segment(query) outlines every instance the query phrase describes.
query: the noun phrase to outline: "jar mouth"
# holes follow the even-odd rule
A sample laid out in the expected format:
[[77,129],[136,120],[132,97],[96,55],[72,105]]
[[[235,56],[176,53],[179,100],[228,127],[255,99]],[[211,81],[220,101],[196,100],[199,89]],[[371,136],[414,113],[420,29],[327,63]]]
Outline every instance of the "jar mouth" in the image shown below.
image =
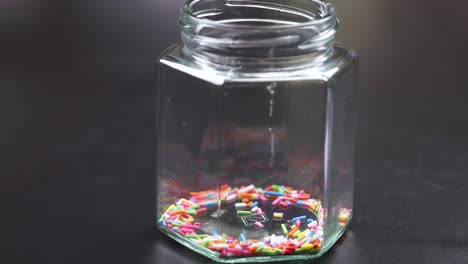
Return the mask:
[[300,28],[315,27],[336,22],[336,11],[334,6],[325,1],[315,0],[291,0],[286,3],[282,0],[189,0],[182,6],[180,24],[182,28],[188,25],[203,25],[228,30],[262,30],[273,31]]
[[182,9],[179,21],[184,54],[197,60],[200,64],[233,65],[242,65],[251,64],[257,66],[261,64],[267,67],[290,64],[319,63],[327,59],[332,52],[337,23],[335,7],[326,1],[314,0],[188,0]]

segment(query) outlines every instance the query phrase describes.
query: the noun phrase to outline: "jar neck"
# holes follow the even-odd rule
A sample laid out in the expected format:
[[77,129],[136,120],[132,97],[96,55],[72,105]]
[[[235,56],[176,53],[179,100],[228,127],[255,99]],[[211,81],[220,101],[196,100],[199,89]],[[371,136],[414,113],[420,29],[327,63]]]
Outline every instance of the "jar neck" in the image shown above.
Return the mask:
[[225,65],[264,65],[270,67],[277,65],[303,64],[318,63],[327,59],[332,51],[335,38],[337,23],[335,8],[330,3],[317,0],[291,0],[287,2],[279,0],[189,0],[182,9],[179,21],[184,45],[184,54],[191,57],[201,63]]

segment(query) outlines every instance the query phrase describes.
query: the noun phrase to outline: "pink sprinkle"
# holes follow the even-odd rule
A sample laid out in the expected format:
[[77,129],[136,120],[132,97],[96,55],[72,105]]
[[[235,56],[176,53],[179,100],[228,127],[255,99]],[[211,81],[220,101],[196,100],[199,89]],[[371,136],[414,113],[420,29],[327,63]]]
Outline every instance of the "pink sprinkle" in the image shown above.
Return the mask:
[[317,221],[314,221],[308,224],[309,229],[310,228],[314,228],[317,227]]
[[295,223],[297,227],[300,227],[301,222],[298,218]]
[[263,224],[257,221],[254,223],[258,228],[262,228],[265,226]]
[[281,198],[279,197],[273,201],[272,204],[274,206],[276,206],[281,200]]
[[236,254],[245,255],[250,255],[250,251],[241,249],[233,248],[228,248],[226,249],[228,253],[229,252]]
[[263,215],[263,212],[261,208],[258,208],[257,211],[258,216],[259,215]]
[[265,196],[261,195],[260,195],[259,199],[263,202],[267,202],[267,198]]
[[301,191],[297,194],[300,195],[304,194],[304,190],[299,190]]
[[178,229],[185,233],[189,233],[190,234],[195,232],[191,229],[185,228],[180,228]]
[[243,250],[241,249],[232,248],[228,248],[227,251],[230,252],[238,254],[242,254],[243,252]]
[[179,226],[181,227],[180,228],[194,229],[198,229],[200,227],[197,225],[191,225],[187,224],[183,224]]

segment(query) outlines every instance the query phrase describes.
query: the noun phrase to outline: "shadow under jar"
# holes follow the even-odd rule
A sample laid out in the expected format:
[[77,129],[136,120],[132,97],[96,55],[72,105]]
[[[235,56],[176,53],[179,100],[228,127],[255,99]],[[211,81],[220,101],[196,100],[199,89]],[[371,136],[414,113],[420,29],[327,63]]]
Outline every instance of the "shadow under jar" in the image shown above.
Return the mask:
[[355,106],[358,74],[358,62],[356,53],[335,43],[337,23],[335,7],[327,2],[315,0],[190,0],[182,8],[179,22],[183,41],[168,48],[156,62],[157,83],[157,225],[162,232],[189,248],[218,262],[264,262],[315,258],[327,251],[343,233],[352,217],[353,197]]

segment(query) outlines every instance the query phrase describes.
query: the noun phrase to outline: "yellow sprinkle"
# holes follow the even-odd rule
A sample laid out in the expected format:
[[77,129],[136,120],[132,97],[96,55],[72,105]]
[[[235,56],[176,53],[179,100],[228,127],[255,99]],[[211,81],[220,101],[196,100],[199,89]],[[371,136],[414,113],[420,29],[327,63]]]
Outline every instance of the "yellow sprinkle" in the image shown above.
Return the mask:
[[306,249],[312,249],[313,247],[313,245],[308,243],[306,243],[302,245],[301,248]]
[[310,229],[307,229],[302,232],[300,234],[305,236],[306,235],[310,232]]
[[296,230],[298,231],[294,232],[292,236],[296,237],[300,234],[300,230]]

